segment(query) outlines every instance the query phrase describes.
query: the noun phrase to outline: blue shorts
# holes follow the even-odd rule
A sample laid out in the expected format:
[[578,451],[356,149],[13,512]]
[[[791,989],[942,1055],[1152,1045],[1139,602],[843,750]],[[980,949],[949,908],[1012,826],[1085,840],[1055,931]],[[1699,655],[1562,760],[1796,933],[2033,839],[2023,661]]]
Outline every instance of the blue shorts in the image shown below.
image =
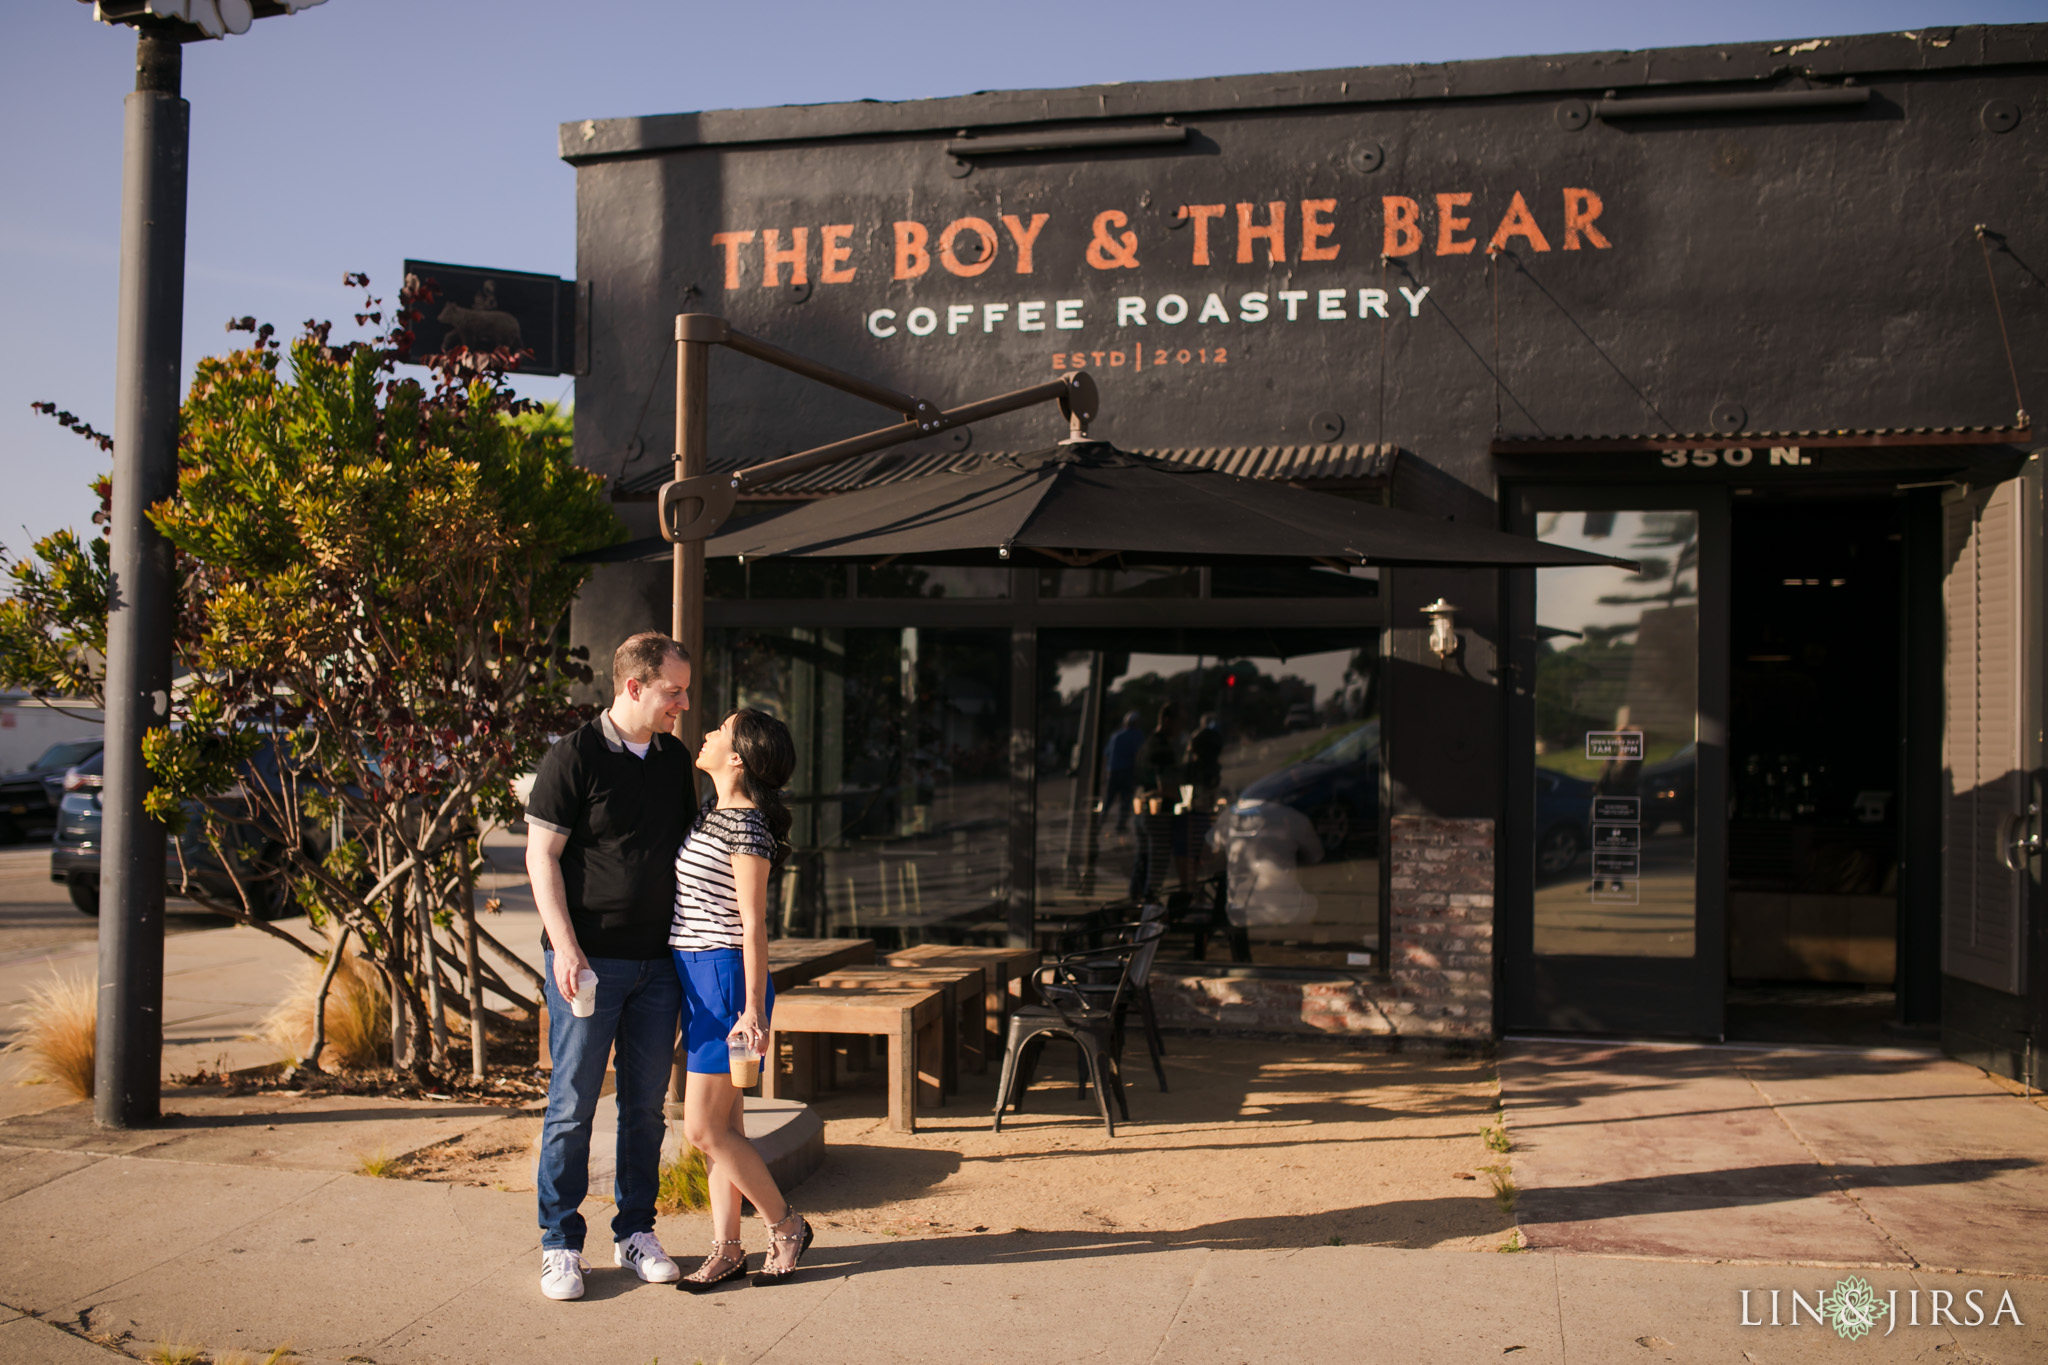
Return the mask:
[[[743,953],[740,949],[671,950],[682,989],[682,1010],[686,1049],[686,1072],[727,1075],[730,1067],[727,1038],[745,1007],[746,993]],[[775,994],[772,978],[767,982],[763,1023],[765,1030],[772,1015]]]

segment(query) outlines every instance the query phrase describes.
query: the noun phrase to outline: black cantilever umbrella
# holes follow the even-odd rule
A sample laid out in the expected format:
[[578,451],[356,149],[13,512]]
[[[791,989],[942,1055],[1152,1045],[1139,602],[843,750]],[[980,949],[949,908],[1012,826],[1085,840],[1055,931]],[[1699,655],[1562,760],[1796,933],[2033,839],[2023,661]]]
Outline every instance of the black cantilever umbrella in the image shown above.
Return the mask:
[[[1350,564],[1499,568],[1633,563],[1513,535],[1119,450],[1102,442],[1077,442],[1025,455],[989,455],[956,472],[937,473],[832,497],[729,525],[705,544],[707,557],[885,560],[899,558],[925,564],[998,566],[1016,559],[1081,566],[1114,559],[1143,564],[1336,562]],[[582,558],[614,561],[666,557],[670,545],[657,537],[595,552]]]

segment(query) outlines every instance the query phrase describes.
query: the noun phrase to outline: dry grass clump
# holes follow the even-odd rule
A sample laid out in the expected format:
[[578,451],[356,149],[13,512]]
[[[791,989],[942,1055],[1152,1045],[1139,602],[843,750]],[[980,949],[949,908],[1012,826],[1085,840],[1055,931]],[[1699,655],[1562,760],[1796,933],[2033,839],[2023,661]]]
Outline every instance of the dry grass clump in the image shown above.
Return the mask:
[[31,988],[28,1001],[22,1008],[23,1027],[20,1035],[4,1052],[26,1058],[26,1084],[56,1084],[77,1100],[91,1099],[94,1091],[97,989],[94,979],[83,976],[61,978],[53,975],[48,984]]
[[380,1146],[375,1152],[356,1152],[357,1165],[362,1174],[375,1178],[386,1179],[402,1178],[405,1164],[403,1157],[392,1155],[387,1146]]
[[667,1215],[708,1210],[708,1168],[703,1152],[687,1144],[678,1161],[662,1163],[656,1202],[656,1212]]
[[[330,987],[325,1006],[326,1048],[321,1061],[345,1069],[369,1069],[380,1065],[389,1052],[389,1001],[380,976],[351,953],[345,955]],[[300,1062],[312,1038],[314,1002],[325,961],[309,962],[289,993],[263,1021],[263,1035],[279,1047],[288,1063]]]
[[206,1350],[182,1337],[175,1340],[161,1336],[154,1346],[144,1351],[143,1360],[150,1365],[206,1365],[210,1361],[212,1365],[283,1365],[294,1356],[289,1342],[275,1347],[260,1357],[236,1349],[210,1355]]
[[154,1345],[145,1351],[143,1358],[150,1365],[203,1365],[207,1355],[200,1346],[182,1337],[175,1339],[161,1336]]

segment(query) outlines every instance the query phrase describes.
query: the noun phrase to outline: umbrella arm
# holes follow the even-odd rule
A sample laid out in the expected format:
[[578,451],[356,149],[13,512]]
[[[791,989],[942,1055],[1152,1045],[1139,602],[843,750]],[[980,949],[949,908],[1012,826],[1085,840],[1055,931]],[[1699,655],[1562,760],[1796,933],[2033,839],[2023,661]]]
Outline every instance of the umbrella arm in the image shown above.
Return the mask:
[[679,423],[676,478],[661,488],[658,499],[659,524],[665,539],[679,544],[707,539],[729,517],[741,495],[780,479],[998,415],[1049,402],[1057,402],[1075,438],[1083,437],[1097,409],[1097,390],[1086,371],[943,411],[929,402],[879,386],[737,332],[713,314],[684,314],[677,317],[676,338],[680,348],[679,373],[705,374],[708,366],[689,364],[690,350],[720,345],[902,413],[903,420],[891,426],[728,473],[705,474],[705,423]]

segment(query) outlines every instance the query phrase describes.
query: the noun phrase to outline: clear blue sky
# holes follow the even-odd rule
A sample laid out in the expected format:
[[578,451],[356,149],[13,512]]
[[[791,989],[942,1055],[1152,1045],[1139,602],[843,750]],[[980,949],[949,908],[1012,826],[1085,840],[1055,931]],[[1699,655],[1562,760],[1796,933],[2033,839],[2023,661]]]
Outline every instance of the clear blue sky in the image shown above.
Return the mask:
[[[334,0],[297,16],[261,21],[246,36],[186,48],[184,91],[193,108],[185,363],[229,347],[225,319],[251,313],[289,330],[308,317],[344,319],[357,301],[340,276],[361,269],[388,290],[407,255],[566,275],[574,272],[574,173],[555,157],[557,124],[570,119],[865,98],[900,100],[999,89],[1829,35],[1927,26],[2048,20],[2048,0],[1730,0],[1714,5],[1588,0],[1558,6],[1491,0],[1396,6],[1340,0],[1253,4],[1199,0],[995,5],[783,0],[716,5],[675,0]],[[133,81],[133,34],[92,22],[90,6],[65,0],[14,0],[0,52],[0,270],[8,303],[0,336],[0,544],[19,554],[36,534],[89,521],[88,480],[107,463],[97,451],[28,409],[43,398],[111,428],[122,104]],[[534,397],[565,396],[565,378],[527,384]]]

